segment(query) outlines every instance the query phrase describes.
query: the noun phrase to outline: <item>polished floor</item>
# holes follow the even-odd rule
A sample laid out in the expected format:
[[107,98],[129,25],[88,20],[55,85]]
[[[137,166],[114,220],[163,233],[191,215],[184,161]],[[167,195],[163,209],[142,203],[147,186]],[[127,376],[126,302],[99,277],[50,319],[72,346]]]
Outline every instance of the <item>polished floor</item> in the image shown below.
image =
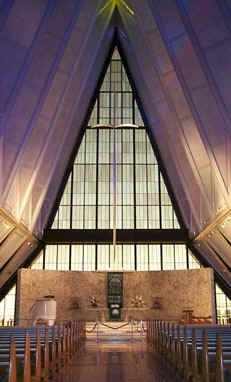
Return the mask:
[[146,343],[141,341],[128,342],[108,341],[98,343],[90,341],[87,341],[80,354],[75,356],[70,363],[59,375],[54,381],[60,382],[107,382],[179,382],[180,380],[176,378],[174,371],[170,370],[164,362],[156,357]]

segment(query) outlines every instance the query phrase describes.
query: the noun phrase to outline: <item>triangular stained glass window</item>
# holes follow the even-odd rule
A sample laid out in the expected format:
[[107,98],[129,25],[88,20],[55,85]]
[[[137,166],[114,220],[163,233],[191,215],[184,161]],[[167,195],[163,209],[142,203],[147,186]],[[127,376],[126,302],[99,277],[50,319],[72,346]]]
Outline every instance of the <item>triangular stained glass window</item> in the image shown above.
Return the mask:
[[[117,49],[115,49],[94,107],[93,111],[61,200],[52,228],[75,229],[113,229],[113,143],[115,135],[116,146],[117,180],[116,184],[117,198],[117,229],[151,229],[180,228],[149,139],[130,84]],[[123,270],[151,271],[200,268],[199,264],[185,244],[118,244],[115,258],[112,244],[76,244],[70,243],[64,245],[57,244],[49,245],[38,255],[31,266],[32,269],[49,269],[68,271]],[[7,324],[9,319],[13,318],[12,311],[15,300],[15,286],[1,302],[0,319],[4,319]],[[217,287],[217,308],[221,324],[225,322],[230,302],[223,292]],[[117,125],[116,129],[110,128],[109,125]]]
[[[87,127],[66,186],[53,224],[52,229],[113,229],[113,143],[115,138],[116,146],[116,186],[117,208],[116,229],[151,229],[180,228],[148,136],[124,67],[117,49],[115,49],[94,107],[89,123]],[[109,127],[117,125],[116,129]]]

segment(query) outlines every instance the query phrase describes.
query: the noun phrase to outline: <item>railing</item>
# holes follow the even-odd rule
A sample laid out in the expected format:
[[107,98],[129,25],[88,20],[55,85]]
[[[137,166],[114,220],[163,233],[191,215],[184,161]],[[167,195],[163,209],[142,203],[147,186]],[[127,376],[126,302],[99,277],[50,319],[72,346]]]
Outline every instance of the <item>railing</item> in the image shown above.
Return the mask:
[[230,315],[225,316],[217,315],[217,323],[221,325],[231,325],[231,319]]
[[0,320],[0,327],[13,327],[15,324],[14,319],[7,319],[3,318],[1,319]]
[[134,320],[130,320],[126,322],[125,322],[118,326],[114,326],[105,322],[97,321],[93,324],[92,328],[91,328],[87,330],[86,328],[86,334],[90,334],[94,332],[96,333],[96,341],[99,342],[100,340],[100,327],[101,329],[104,327],[116,331],[127,326],[129,330],[129,337],[130,341],[134,340],[137,335],[144,340],[146,340],[146,326],[145,321],[139,320],[141,321]]
[[[12,325],[8,325],[8,326],[25,327],[36,327],[34,326],[44,327],[48,326],[49,319],[45,319],[35,320],[31,318],[19,318],[21,319],[12,322]],[[52,320],[54,323],[54,325],[49,325],[52,326],[63,326],[67,327],[71,325],[73,321],[74,320],[62,319],[56,319]],[[7,325],[3,325],[1,326],[5,326]],[[1,320],[0,323],[1,325]],[[36,323],[35,325],[33,324]]]

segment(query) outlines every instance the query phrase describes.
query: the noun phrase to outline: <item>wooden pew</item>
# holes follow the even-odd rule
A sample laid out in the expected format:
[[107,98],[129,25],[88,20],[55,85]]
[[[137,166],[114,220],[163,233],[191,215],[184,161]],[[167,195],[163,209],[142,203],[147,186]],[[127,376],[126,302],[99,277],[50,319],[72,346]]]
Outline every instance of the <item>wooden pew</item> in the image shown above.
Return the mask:
[[230,328],[212,327],[196,328],[171,325],[165,322],[160,321],[158,322],[148,322],[148,342],[171,363],[176,370],[187,380],[200,381],[207,381],[225,382],[225,373],[231,376],[231,337]]
[[79,349],[85,337],[85,323],[81,321],[77,321],[72,323],[70,328],[59,327],[47,328],[0,328],[0,370],[1,374],[8,373],[8,381],[16,382],[20,372],[19,365],[23,368],[23,381],[30,382],[32,377],[38,382],[43,378],[52,378],[71,358]]

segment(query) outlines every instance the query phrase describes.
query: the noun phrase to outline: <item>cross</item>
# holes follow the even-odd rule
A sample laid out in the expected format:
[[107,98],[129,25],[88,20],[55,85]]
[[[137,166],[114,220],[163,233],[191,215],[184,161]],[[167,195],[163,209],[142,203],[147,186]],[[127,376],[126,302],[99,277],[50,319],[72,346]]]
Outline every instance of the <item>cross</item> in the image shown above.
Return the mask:
[[133,16],[134,15],[134,11],[129,7],[125,1],[126,0],[108,0],[108,1],[104,7],[100,9],[99,14],[103,13],[107,8],[111,7],[112,9],[112,11],[114,11],[116,7],[121,7],[122,4],[128,12]]

